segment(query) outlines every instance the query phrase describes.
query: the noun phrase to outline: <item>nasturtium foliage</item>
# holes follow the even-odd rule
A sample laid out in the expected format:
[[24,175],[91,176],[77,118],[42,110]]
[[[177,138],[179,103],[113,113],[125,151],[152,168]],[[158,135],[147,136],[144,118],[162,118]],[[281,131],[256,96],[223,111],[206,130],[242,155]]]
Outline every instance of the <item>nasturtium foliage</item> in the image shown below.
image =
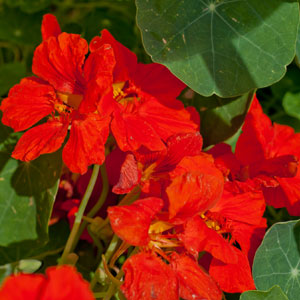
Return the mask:
[[5,0],[5,2],[8,6],[15,7],[19,7],[25,12],[29,13],[33,13],[41,10],[47,7],[51,4],[51,0]]
[[287,296],[285,295],[279,286],[276,285],[266,291],[259,291],[257,290],[247,291],[241,294],[240,300],[288,300]]
[[62,167],[61,152],[59,151],[55,153],[44,155],[33,161],[29,162],[21,162],[9,157],[19,135],[14,133],[4,125],[1,125],[0,132],[0,163],[1,167],[0,174],[0,246],[6,246],[13,243],[25,240],[33,240],[38,239],[41,241],[47,241],[48,224],[58,187],[58,181]]
[[289,114],[289,115],[297,118],[300,119],[300,92],[298,93],[293,93],[287,92],[289,93],[286,93],[283,99],[283,106],[287,114]]
[[200,114],[201,124],[200,130],[204,143],[204,147],[217,144],[226,140],[235,134],[239,129],[243,123],[251,103],[254,93],[253,91],[239,97],[227,98],[221,98],[215,95],[208,98],[197,95],[194,100],[194,105],[198,110]]
[[30,45],[34,44],[36,45],[40,42],[41,38],[40,29],[40,25],[42,20],[43,14],[39,12],[30,15],[25,13],[18,8],[12,8],[4,6],[0,11],[0,39],[19,44],[24,45]]
[[24,64],[19,62],[12,62],[14,63],[9,63],[1,65],[0,68],[0,95],[5,95],[3,94],[7,93],[11,86],[12,86],[20,81],[26,74],[26,68]]
[[154,61],[165,65],[179,78],[195,91],[205,96],[216,94],[222,97],[230,97],[240,95],[253,89],[268,86],[279,80],[286,73],[286,66],[294,59],[299,17],[299,7],[297,1],[283,0],[262,1],[258,0],[242,0],[238,1],[226,0],[202,0],[198,1],[182,0],[160,0],[154,1],[136,0],[137,8],[137,23],[142,33],[145,48]]
[[278,285],[287,296],[291,300],[297,299],[300,294],[300,225],[299,221],[291,221],[287,222],[279,222],[271,227],[266,234],[261,245],[256,252],[253,265],[253,276],[257,290],[266,290],[274,285]]
[[33,241],[23,241],[9,245],[8,247],[0,247],[0,265],[3,265],[7,263],[13,264],[15,266],[20,260],[37,258],[42,259],[48,255],[53,255],[58,252],[62,250],[67,240],[69,233],[70,233],[69,226],[64,220],[49,227],[49,236],[47,241],[41,241],[37,240]]

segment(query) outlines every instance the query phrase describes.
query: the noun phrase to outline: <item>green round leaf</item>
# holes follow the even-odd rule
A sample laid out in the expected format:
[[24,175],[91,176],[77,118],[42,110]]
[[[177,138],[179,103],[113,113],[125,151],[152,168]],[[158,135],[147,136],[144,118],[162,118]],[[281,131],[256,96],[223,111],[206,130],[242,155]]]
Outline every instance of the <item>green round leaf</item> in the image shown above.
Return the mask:
[[41,267],[42,263],[41,261],[34,259],[22,259],[24,260],[20,260],[17,266],[17,267],[20,272],[27,273],[33,273],[39,269]]
[[282,102],[284,109],[288,115],[295,117],[299,119],[300,119],[300,93],[293,93],[287,92],[289,93],[286,93],[283,99],[283,102]]
[[266,290],[270,288],[274,285],[278,285],[290,300],[298,299],[300,294],[300,257],[299,253],[300,241],[300,223],[296,221],[277,223],[270,228],[266,234],[261,245],[258,249],[255,256],[253,266],[253,276],[257,289],[262,290]]
[[240,300],[288,300],[287,296],[285,295],[279,286],[276,285],[267,291],[254,291],[256,290],[251,291],[247,291],[241,294]]
[[25,240],[35,240],[46,241],[48,237],[48,224],[58,186],[58,182],[62,165],[61,155],[61,151],[51,154],[43,155],[31,162],[21,162],[11,158],[10,156],[19,135],[12,133],[10,129],[0,123],[0,223],[0,245],[5,246],[15,242],[19,242]]
[[179,78],[195,91],[205,96],[216,94],[222,97],[230,97],[244,94],[252,89],[268,86],[279,80],[286,73],[286,65],[290,63],[294,57],[299,17],[299,7],[297,1],[285,0],[274,0],[270,1],[252,0],[159,0],[155,1],[141,0],[136,0],[137,8],[137,22],[142,34],[145,48],[154,61],[164,64]]

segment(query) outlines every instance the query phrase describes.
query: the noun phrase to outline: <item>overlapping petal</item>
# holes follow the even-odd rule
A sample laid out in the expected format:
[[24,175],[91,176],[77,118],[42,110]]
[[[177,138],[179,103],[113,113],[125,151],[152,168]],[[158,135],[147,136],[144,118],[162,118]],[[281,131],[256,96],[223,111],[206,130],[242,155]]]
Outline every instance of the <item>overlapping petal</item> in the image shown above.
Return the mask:
[[154,299],[159,300],[178,300],[179,296],[179,291],[178,282],[175,274],[170,267],[155,255],[148,253],[141,253],[128,258],[122,267],[125,273],[125,279],[121,289],[128,300]]
[[30,161],[35,159],[42,154],[51,153],[57,151],[61,146],[67,134],[68,127],[68,123],[63,120],[52,119],[45,123],[37,126],[25,132],[19,140],[12,154],[12,157],[24,161]]
[[46,276],[35,274],[20,274],[11,276],[6,279],[0,291],[0,300],[54,300],[66,300],[70,299],[75,300],[93,300],[95,299],[91,291],[90,292],[88,282],[84,281],[81,275],[75,271],[74,267],[68,266],[64,266],[60,267],[51,267],[46,270]]
[[177,166],[175,170],[171,172],[171,183],[166,190],[169,200],[169,217],[171,218],[175,217],[180,218],[183,220],[196,214],[196,213],[205,211],[213,206],[220,198],[222,194],[224,183],[224,179],[222,174],[215,166],[210,156],[202,155],[191,157],[185,157]]
[[179,283],[179,293],[181,298],[188,300],[200,300],[204,299],[209,300],[218,300],[222,299],[222,293],[220,289],[214,280],[194,261],[186,255],[175,255],[175,253],[172,257],[171,266],[175,273],[178,279]]
[[56,99],[56,94],[53,88],[45,82],[33,77],[28,77],[21,80],[20,84],[15,85],[10,91],[7,98],[2,101],[0,109],[3,111],[2,123],[13,128],[16,131],[21,131],[30,127],[51,113],[54,109],[54,102]]
[[88,166],[92,164],[97,164],[101,165],[105,159],[105,145],[104,145],[109,133],[109,125],[110,117],[102,117],[97,114],[89,114],[87,115],[78,115],[73,117],[72,126],[69,139],[63,150],[63,159],[72,172],[84,174],[87,170]]
[[126,242],[132,245],[139,246],[147,245],[149,243],[150,239],[148,232],[152,220],[155,216],[161,209],[163,205],[163,200],[159,198],[151,197],[143,199],[134,202],[133,204],[129,205],[110,207],[108,210],[108,214],[113,231]]
[[53,36],[42,42],[36,49],[34,53],[32,69],[33,73],[48,82],[57,90],[64,93],[82,95],[84,90],[84,80],[82,74],[83,70],[82,69],[85,57],[88,51],[88,46],[86,41],[77,34],[69,34],[62,32],[57,38]]

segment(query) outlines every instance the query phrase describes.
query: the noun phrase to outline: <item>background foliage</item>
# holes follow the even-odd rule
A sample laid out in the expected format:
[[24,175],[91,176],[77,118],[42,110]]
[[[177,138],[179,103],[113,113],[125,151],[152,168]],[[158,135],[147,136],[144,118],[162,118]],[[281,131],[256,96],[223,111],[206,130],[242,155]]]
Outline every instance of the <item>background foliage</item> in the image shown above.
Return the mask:
[[[201,1],[158,0],[154,1],[138,0],[100,0],[0,0],[0,97],[5,98],[10,88],[23,77],[32,75],[31,66],[34,48],[41,42],[40,28],[42,17],[46,12],[56,14],[63,31],[81,34],[88,41],[106,27],[119,41],[136,53],[140,62],[151,63],[150,55],[154,61],[164,64],[195,91],[187,88],[180,97],[186,105],[193,105],[201,114],[201,129],[205,147],[224,141],[234,144],[256,88],[260,88],[257,93],[265,112],[276,122],[292,126],[296,132],[300,132],[300,35],[298,31],[299,13],[298,1],[286,0],[263,1],[259,0],[231,0]],[[16,270],[40,271],[57,259],[57,254],[65,244],[69,231],[65,223],[58,223],[48,231],[48,223],[56,193],[62,164],[59,153],[45,155],[30,163],[20,163],[10,158],[10,154],[19,136],[1,124],[0,133],[0,265],[0,280]],[[257,288],[268,292],[246,292],[241,296],[241,300],[256,299],[291,299],[300,293],[299,285],[287,286],[291,277],[276,279],[282,268],[294,259],[298,268],[299,258],[299,232],[294,230],[296,221],[272,226],[257,255],[254,265],[254,275]],[[265,253],[273,250],[275,232],[283,235],[282,245],[277,250],[284,261],[278,263],[278,270],[269,270],[260,260],[272,259]],[[87,278],[94,263],[88,256],[93,251],[87,243],[82,242],[79,246],[82,250],[79,262],[80,269]],[[285,210],[268,207],[266,214],[270,225],[276,222],[292,220]],[[230,295],[228,299],[239,298],[239,295]],[[39,261],[44,261],[41,269]],[[268,281],[268,275],[274,279]],[[299,279],[299,273],[294,277]]]

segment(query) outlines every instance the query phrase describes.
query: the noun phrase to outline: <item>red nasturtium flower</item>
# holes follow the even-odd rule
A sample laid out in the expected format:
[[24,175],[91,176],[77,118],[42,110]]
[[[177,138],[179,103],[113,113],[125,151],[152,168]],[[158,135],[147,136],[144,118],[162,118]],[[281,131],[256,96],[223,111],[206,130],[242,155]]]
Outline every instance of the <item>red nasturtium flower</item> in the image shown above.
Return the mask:
[[243,185],[246,189],[250,187],[262,190],[267,204],[271,205],[277,208],[286,207],[291,215],[300,215],[300,171],[298,164],[300,157],[300,151],[298,146],[300,142],[300,134],[295,132],[291,127],[274,123],[265,115],[256,97],[252,101],[251,107],[247,115],[242,129],[243,131],[238,140],[236,146],[235,154],[232,153],[230,147],[224,144],[216,145],[211,152],[214,156],[218,165],[223,172],[230,176],[230,180],[239,183],[246,183]]
[[184,84],[171,74],[166,67],[156,63],[146,64],[138,63],[136,55],[116,40],[107,30],[102,30],[102,37],[96,37],[91,41],[90,45],[92,51],[97,51],[106,44],[112,45],[116,59],[116,65],[114,69],[113,80],[113,87],[110,93],[105,96],[99,103],[98,108],[100,114],[110,114],[112,117],[111,126],[111,130],[119,146],[122,151],[134,151],[144,146],[152,151],[164,150],[165,146],[165,141],[171,136],[176,133],[196,132],[199,126],[193,121],[195,117],[194,113],[184,109],[183,104],[176,98],[185,86]]
[[113,49],[110,45],[104,44],[86,58],[88,51],[88,43],[77,34],[62,33],[55,17],[49,14],[44,16],[42,27],[43,42],[37,47],[34,53],[32,71],[37,77],[29,77],[24,79],[10,90],[7,98],[2,101],[1,108],[3,112],[2,122],[16,131],[22,131],[29,128],[47,116],[48,121],[25,132],[17,144],[12,156],[17,159],[28,161],[35,159],[41,154],[54,152],[61,147],[67,135],[69,126],[71,126],[70,137],[63,150],[63,160],[72,172],[85,173],[90,164],[102,164],[105,158],[104,153],[104,145],[109,133],[109,117],[100,115],[95,108],[100,99],[111,89],[112,81],[112,74],[115,64]]
[[184,133],[176,134],[168,138],[166,142],[166,149],[154,152],[144,148],[127,155],[120,170],[120,176],[119,180],[112,190],[114,193],[123,194],[130,192],[136,185],[140,184],[143,192],[147,194],[151,191],[151,194],[154,195],[156,190],[160,196],[161,187],[168,178],[168,173],[172,171],[184,156],[193,156],[201,154],[202,144],[202,138],[199,132],[193,133]]
[[6,278],[0,290],[0,300],[70,300],[94,300],[95,298],[89,288],[89,284],[82,278],[81,274],[77,273],[73,267],[69,266],[62,266],[60,267],[51,267],[46,270],[46,276],[39,274],[23,274],[13,275]]
[[[132,245],[141,246],[142,252],[127,259],[123,267],[125,274],[125,278],[124,283],[121,288],[128,300],[149,299],[154,298],[163,300],[165,299],[176,300],[180,297],[189,300],[197,299],[220,300],[222,296],[220,289],[212,278],[199,266],[195,260],[183,254],[178,254],[174,252],[170,255],[163,252],[162,248],[172,249],[180,246],[180,242],[176,239],[176,235],[167,233],[174,225],[164,221],[159,218],[159,213],[163,205],[163,200],[159,198],[151,197],[139,200],[128,206],[120,206],[112,207],[108,209],[109,216],[113,230],[127,243]],[[170,263],[168,265],[162,261],[161,256]]]

